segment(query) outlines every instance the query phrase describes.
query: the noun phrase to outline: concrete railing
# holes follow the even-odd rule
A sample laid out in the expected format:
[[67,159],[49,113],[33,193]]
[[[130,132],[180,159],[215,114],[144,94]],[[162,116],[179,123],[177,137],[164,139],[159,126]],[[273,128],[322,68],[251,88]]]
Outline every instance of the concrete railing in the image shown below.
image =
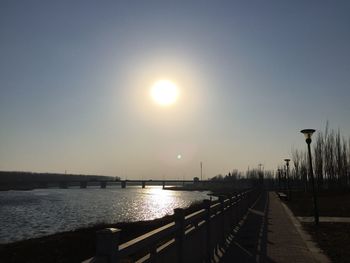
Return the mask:
[[125,263],[130,262],[158,262],[177,263],[210,262],[218,252],[222,248],[226,247],[228,237],[236,226],[259,195],[259,190],[248,190],[235,195],[230,198],[220,198],[219,201],[213,202],[209,200],[204,200],[204,208],[187,215],[185,213],[183,209],[174,209],[174,221],[138,237],[125,243],[120,244],[119,237],[121,230],[113,228],[104,229],[97,232],[96,257],[84,261],[84,263],[101,262]]

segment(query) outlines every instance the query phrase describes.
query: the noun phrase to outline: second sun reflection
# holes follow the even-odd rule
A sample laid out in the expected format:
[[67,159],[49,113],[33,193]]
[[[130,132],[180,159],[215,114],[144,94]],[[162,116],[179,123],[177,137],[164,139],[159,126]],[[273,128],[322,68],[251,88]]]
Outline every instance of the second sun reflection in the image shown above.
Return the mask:
[[116,211],[122,214],[118,214],[128,221],[151,220],[173,214],[173,210],[176,208],[184,208],[189,206],[193,202],[199,201],[205,199],[210,199],[206,192],[187,192],[179,191],[163,190],[161,186],[147,186],[147,188],[143,189],[131,187],[126,190],[135,192],[132,198],[129,202],[125,201],[131,205],[131,209],[129,209],[123,205],[123,202],[116,202]]
[[164,190],[159,187],[152,187],[148,189],[144,189],[143,198],[142,202],[139,203],[143,204],[141,210],[137,210],[148,218],[159,218],[168,214],[173,214],[173,204],[177,204],[179,208],[188,205],[179,198],[179,192],[175,191]]

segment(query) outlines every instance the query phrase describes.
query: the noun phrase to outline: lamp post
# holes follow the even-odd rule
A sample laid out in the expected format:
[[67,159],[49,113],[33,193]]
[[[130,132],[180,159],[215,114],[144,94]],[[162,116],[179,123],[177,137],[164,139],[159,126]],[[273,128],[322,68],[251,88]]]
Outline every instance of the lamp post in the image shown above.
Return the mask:
[[315,182],[314,177],[312,165],[312,159],[310,145],[312,141],[311,139],[312,135],[315,131],[314,129],[305,129],[300,131],[305,135],[307,145],[308,145],[309,166],[309,171],[311,179],[313,194],[314,212],[314,216],[315,224],[318,225],[319,221],[319,217],[318,204],[317,195],[315,186]]
[[263,164],[260,163],[258,164],[259,168],[259,181],[260,187],[263,187],[263,178],[264,176],[262,168]]
[[286,163],[286,170],[287,184],[288,200],[291,200],[291,194],[290,185],[289,170],[289,165],[290,159],[284,159],[284,160]]

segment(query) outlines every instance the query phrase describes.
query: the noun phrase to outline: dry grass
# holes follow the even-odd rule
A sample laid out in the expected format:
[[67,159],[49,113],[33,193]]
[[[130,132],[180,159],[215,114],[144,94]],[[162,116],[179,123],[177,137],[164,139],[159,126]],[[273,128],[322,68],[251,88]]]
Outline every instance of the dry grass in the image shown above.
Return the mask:
[[[305,230],[309,232],[322,250],[330,257],[333,262],[349,262],[350,256],[350,223],[320,223],[318,227],[310,223],[304,223],[303,226]],[[350,217],[350,191],[324,191],[319,194],[319,200],[320,216]],[[292,200],[286,202],[296,216],[313,216],[313,209],[312,196],[310,193],[294,192],[292,196]]]
[[[319,206],[319,212],[320,216],[350,217],[350,190],[344,191],[323,191],[318,194]],[[311,193],[297,192],[292,192],[292,199],[287,202],[288,205],[296,216],[313,216],[313,199]]]
[[318,227],[313,224],[307,223],[309,224],[303,224],[304,229],[309,232],[322,250],[330,257],[333,262],[342,263],[349,262],[350,258],[350,224],[344,223],[320,223]]

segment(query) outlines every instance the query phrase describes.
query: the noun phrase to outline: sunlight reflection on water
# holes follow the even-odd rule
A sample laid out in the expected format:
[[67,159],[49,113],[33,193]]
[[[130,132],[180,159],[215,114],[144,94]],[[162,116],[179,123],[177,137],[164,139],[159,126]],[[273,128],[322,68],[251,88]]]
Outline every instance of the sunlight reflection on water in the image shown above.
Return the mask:
[[29,238],[70,230],[102,222],[109,223],[127,221],[149,220],[162,217],[168,214],[172,214],[175,208],[188,206],[193,202],[208,199],[207,192],[197,192],[175,191],[164,190],[158,186],[148,186],[144,189],[132,186],[125,189],[120,189],[120,186],[112,186],[106,189],[101,189],[98,187],[90,187],[86,189],[38,189],[30,191],[14,191],[0,192],[0,243],[6,243]]

